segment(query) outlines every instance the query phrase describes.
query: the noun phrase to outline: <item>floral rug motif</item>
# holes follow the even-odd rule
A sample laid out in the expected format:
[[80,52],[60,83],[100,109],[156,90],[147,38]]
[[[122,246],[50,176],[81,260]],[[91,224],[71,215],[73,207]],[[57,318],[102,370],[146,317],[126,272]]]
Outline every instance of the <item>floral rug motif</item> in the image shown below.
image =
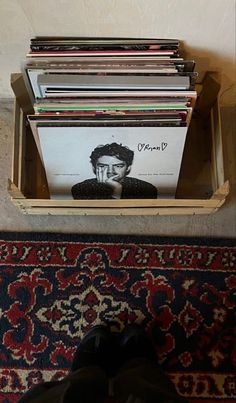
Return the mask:
[[43,381],[62,378],[68,373],[76,347],[87,330],[96,324],[110,323],[114,331],[121,331],[125,324],[135,322],[143,325],[154,341],[159,361],[174,383],[179,393],[191,402],[234,402],[236,397],[236,240],[195,239],[121,236],[90,236],[82,235],[2,233],[0,237],[0,315],[1,319],[0,334],[0,403],[15,403],[33,384]]

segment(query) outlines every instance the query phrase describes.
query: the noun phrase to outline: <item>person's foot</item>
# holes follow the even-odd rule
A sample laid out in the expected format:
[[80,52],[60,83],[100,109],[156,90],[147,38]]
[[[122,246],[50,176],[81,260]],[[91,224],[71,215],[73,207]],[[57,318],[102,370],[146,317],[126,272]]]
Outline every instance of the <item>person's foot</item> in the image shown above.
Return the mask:
[[129,360],[142,357],[142,358],[146,358],[152,361],[156,361],[156,353],[155,349],[144,328],[139,325],[135,324],[127,325],[121,334],[120,343],[120,365],[122,365]]
[[75,353],[71,369],[73,372],[83,367],[90,366],[98,366],[104,370],[108,374],[110,373],[112,366],[113,344],[112,336],[109,328],[103,325],[98,325],[91,329],[84,337],[81,341]]

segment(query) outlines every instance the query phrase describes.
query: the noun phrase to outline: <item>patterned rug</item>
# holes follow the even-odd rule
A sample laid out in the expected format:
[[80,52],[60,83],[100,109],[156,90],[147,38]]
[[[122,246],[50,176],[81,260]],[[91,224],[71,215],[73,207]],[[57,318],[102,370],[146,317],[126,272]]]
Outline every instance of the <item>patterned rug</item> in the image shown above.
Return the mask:
[[0,235],[0,312],[1,318],[0,335],[1,339],[0,364],[0,403],[15,403],[24,392],[34,384],[45,380],[58,379],[67,374],[77,345],[86,331],[94,325],[110,322],[114,331],[121,331],[126,323],[136,322],[144,325],[155,342],[160,363],[173,381],[180,394],[188,398],[190,402],[233,402],[236,398],[236,324],[235,316],[236,288],[236,240],[225,240],[114,236],[87,236],[48,234],[4,234]]

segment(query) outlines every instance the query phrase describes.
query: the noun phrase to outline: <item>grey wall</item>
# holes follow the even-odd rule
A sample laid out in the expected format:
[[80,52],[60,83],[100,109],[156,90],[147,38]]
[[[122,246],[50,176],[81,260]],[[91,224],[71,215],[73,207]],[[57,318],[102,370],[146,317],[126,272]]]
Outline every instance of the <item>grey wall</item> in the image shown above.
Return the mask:
[[182,41],[188,57],[193,57],[197,62],[197,69],[201,74],[210,69],[222,71],[222,88],[221,103],[225,105],[234,104],[235,60],[235,0],[98,0],[0,0],[0,98],[13,96],[9,83],[10,72],[19,72],[21,63],[24,59],[29,47],[29,41],[32,36],[39,35],[107,36],[120,36],[178,38]]

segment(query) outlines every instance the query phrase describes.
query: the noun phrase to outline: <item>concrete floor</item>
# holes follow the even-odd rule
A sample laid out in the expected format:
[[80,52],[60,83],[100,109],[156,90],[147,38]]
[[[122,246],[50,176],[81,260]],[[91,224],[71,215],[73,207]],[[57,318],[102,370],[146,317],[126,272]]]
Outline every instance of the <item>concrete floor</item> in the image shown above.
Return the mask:
[[215,214],[211,215],[195,216],[159,216],[151,217],[137,216],[133,217],[117,216],[88,216],[84,217],[76,216],[28,216],[24,215],[12,204],[7,191],[7,181],[11,174],[11,166],[13,135],[13,100],[9,99],[5,99],[0,102],[0,170],[1,174],[0,179],[0,231],[16,231],[21,232],[25,231],[46,232],[51,232],[101,234],[126,234],[168,236],[181,236],[236,237],[236,150],[235,111],[233,107],[225,107],[221,109],[223,139],[224,143],[225,163],[225,177],[230,180],[231,191],[224,206]]

